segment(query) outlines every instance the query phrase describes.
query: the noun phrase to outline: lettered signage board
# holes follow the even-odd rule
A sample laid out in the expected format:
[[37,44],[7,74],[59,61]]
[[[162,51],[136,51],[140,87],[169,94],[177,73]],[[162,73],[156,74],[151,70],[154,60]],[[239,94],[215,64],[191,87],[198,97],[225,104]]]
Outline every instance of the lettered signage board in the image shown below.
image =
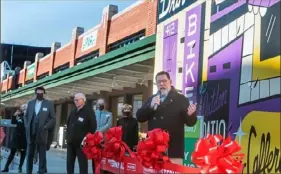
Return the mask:
[[181,11],[190,5],[197,1],[198,0],[158,0],[158,23],[160,23],[164,21],[174,15]]

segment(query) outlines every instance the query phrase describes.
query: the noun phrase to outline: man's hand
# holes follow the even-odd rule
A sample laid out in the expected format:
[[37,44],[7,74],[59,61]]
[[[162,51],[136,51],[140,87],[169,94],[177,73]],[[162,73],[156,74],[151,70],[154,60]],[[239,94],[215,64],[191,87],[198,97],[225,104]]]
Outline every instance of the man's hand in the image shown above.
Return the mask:
[[81,144],[82,149],[84,146],[84,141],[86,140],[86,136],[85,136],[82,141]]
[[156,96],[152,99],[151,103],[150,107],[151,105],[151,109],[152,107],[153,109],[155,104],[160,105],[160,97],[158,95]]
[[192,116],[196,111],[197,107],[197,103],[193,104],[190,104],[187,110],[187,112],[188,116]]
[[20,115],[20,111],[18,110],[17,110],[14,115],[15,116],[16,116]]

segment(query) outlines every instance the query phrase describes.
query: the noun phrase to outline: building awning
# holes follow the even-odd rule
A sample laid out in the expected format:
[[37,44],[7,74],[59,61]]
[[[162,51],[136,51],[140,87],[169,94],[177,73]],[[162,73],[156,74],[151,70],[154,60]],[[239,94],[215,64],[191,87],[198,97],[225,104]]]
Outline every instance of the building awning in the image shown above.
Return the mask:
[[131,44],[108,53],[99,57],[80,64],[66,70],[44,78],[20,88],[8,92],[1,97],[1,101],[7,106],[16,106],[25,103],[34,97],[34,89],[39,86],[44,86],[47,92],[47,95],[49,99],[54,101],[71,97],[74,94],[78,92],[82,92],[88,95],[92,95],[94,93],[99,93],[102,91],[122,90],[126,87],[130,87],[134,88],[137,84],[146,84],[148,80],[153,80],[154,61],[153,59],[155,55],[155,35],[153,35]]

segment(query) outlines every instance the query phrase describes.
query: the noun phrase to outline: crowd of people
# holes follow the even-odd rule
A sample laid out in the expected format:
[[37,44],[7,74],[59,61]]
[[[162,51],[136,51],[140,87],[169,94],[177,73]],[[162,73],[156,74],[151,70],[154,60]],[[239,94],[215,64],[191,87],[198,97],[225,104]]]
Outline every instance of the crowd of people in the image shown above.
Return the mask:
[[[122,116],[117,122],[117,126],[121,126],[123,131],[122,139],[133,151],[138,143],[138,131],[139,133],[138,123],[148,122],[148,131],[158,127],[168,131],[171,138],[168,151],[168,155],[174,163],[182,164],[184,152],[184,125],[191,126],[195,125],[197,120],[196,113],[196,104],[190,104],[187,98],[176,91],[172,84],[169,73],[162,71],[155,76],[158,89],[158,93],[150,97],[136,113],[136,118],[133,117],[132,106],[128,104],[124,104],[122,108]],[[26,173],[31,174],[33,171],[33,163],[39,158],[39,168],[38,173],[42,174],[47,172],[47,164],[46,153],[50,148],[52,137],[56,123],[54,107],[53,103],[44,98],[45,90],[42,86],[35,89],[36,98],[21,106],[12,117],[12,123],[17,125],[12,140],[11,152],[9,156],[4,169],[2,172],[8,172],[10,164],[16,152],[20,150],[21,154],[19,168],[19,172],[22,172],[22,166],[27,155],[26,169]],[[106,105],[105,100],[101,98],[97,100],[96,109],[86,106],[87,99],[83,93],[78,93],[74,95],[74,102],[75,106],[68,117],[66,137],[67,145],[67,156],[66,169],[68,174],[73,174],[74,172],[76,157],[78,160],[80,174],[88,174],[88,161],[82,149],[83,141],[88,133],[93,133],[97,131],[104,133],[112,126],[112,113],[106,110]],[[94,160],[92,161],[93,174],[95,170]]]

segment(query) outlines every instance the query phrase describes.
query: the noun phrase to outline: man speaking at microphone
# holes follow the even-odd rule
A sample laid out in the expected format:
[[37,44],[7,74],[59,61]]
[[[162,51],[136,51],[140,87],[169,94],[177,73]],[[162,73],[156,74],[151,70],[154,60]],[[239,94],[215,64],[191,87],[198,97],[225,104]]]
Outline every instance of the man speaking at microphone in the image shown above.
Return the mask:
[[156,80],[158,91],[158,93],[149,98],[143,106],[137,111],[136,115],[138,121],[142,123],[148,121],[148,131],[156,128],[160,128],[168,131],[170,135],[170,140],[168,152],[168,155],[173,163],[182,164],[184,156],[184,125],[190,126],[194,126],[197,120],[196,113],[196,104],[190,104],[187,98],[183,95],[178,93],[175,89],[171,84],[172,83],[168,72],[162,71],[156,75]]

